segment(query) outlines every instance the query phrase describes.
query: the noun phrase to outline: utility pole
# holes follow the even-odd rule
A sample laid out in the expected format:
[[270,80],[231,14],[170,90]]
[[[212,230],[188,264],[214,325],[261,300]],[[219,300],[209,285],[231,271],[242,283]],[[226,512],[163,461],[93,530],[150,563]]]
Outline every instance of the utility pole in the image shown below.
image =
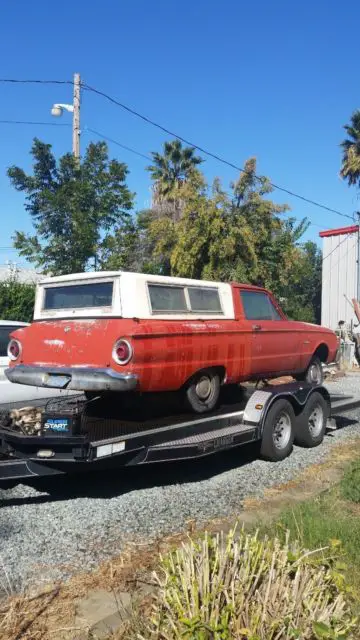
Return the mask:
[[72,148],[74,157],[78,160],[80,159],[80,137],[81,133],[80,126],[80,103],[81,83],[80,74],[78,73],[74,73],[73,104],[55,103],[51,110],[51,114],[56,117],[60,117],[63,113],[64,110],[73,113],[72,138]]
[[80,73],[74,73],[74,82],[73,105],[73,153],[76,159],[80,158],[80,95],[81,84],[80,77]]

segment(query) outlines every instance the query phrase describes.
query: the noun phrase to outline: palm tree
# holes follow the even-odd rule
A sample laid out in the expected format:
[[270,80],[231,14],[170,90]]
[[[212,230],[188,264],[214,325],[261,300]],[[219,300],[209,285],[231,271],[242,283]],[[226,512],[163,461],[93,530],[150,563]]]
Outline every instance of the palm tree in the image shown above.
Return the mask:
[[165,142],[163,146],[164,149],[163,154],[156,152],[152,152],[153,165],[147,167],[155,184],[154,189],[156,199],[161,201],[176,199],[176,192],[184,183],[188,181],[197,166],[203,162],[202,158],[195,155],[195,148],[191,147],[183,147],[180,140],[176,139],[169,142]]
[[349,185],[360,184],[360,110],[356,110],[351,117],[351,124],[343,126],[349,136],[341,144],[343,151],[342,168],[341,166],[340,176],[348,181]]

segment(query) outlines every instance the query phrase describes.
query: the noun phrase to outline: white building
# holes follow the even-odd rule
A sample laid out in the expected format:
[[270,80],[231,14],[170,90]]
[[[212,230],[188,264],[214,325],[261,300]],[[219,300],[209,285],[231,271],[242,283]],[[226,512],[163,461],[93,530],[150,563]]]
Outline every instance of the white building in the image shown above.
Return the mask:
[[319,234],[323,241],[322,290],[321,324],[334,330],[338,325],[339,321],[343,321],[350,327],[352,323],[359,324],[353,310],[352,299],[357,298],[358,246],[358,233],[360,228],[356,225],[324,231]]
[[0,282],[6,281],[10,278],[16,278],[19,282],[32,284],[36,283],[42,279],[43,275],[38,273],[33,269],[21,268],[16,265],[16,263],[9,263],[5,265],[0,265]]

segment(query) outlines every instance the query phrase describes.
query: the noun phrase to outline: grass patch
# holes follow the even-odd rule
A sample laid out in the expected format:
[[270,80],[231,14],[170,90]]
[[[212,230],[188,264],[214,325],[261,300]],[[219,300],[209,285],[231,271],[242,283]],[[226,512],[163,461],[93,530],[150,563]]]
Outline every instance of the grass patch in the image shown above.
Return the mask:
[[[317,498],[299,504],[292,508],[285,509],[275,523],[263,526],[261,530],[269,535],[277,535],[284,540],[288,530],[291,536],[299,540],[304,547],[314,549],[326,546],[330,547],[337,547],[344,566],[345,575],[347,584],[353,589],[358,604],[357,608],[360,612],[360,547],[359,543],[360,521],[360,509],[347,499],[350,495],[356,498],[358,489],[355,483],[355,475],[350,468],[338,487]],[[360,477],[360,462],[356,470]]]
[[345,473],[341,482],[340,486],[340,490],[343,497],[348,500],[354,503],[360,503],[360,460],[358,460],[353,463]]

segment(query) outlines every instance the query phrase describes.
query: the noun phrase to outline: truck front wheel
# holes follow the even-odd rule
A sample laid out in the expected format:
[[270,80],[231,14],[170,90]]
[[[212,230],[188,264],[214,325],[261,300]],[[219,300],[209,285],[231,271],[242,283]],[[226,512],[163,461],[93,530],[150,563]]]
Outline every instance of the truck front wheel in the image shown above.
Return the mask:
[[298,381],[304,381],[310,384],[315,384],[319,385],[323,384],[324,378],[324,374],[321,361],[318,357],[313,357],[309,365],[304,374],[296,377]]

